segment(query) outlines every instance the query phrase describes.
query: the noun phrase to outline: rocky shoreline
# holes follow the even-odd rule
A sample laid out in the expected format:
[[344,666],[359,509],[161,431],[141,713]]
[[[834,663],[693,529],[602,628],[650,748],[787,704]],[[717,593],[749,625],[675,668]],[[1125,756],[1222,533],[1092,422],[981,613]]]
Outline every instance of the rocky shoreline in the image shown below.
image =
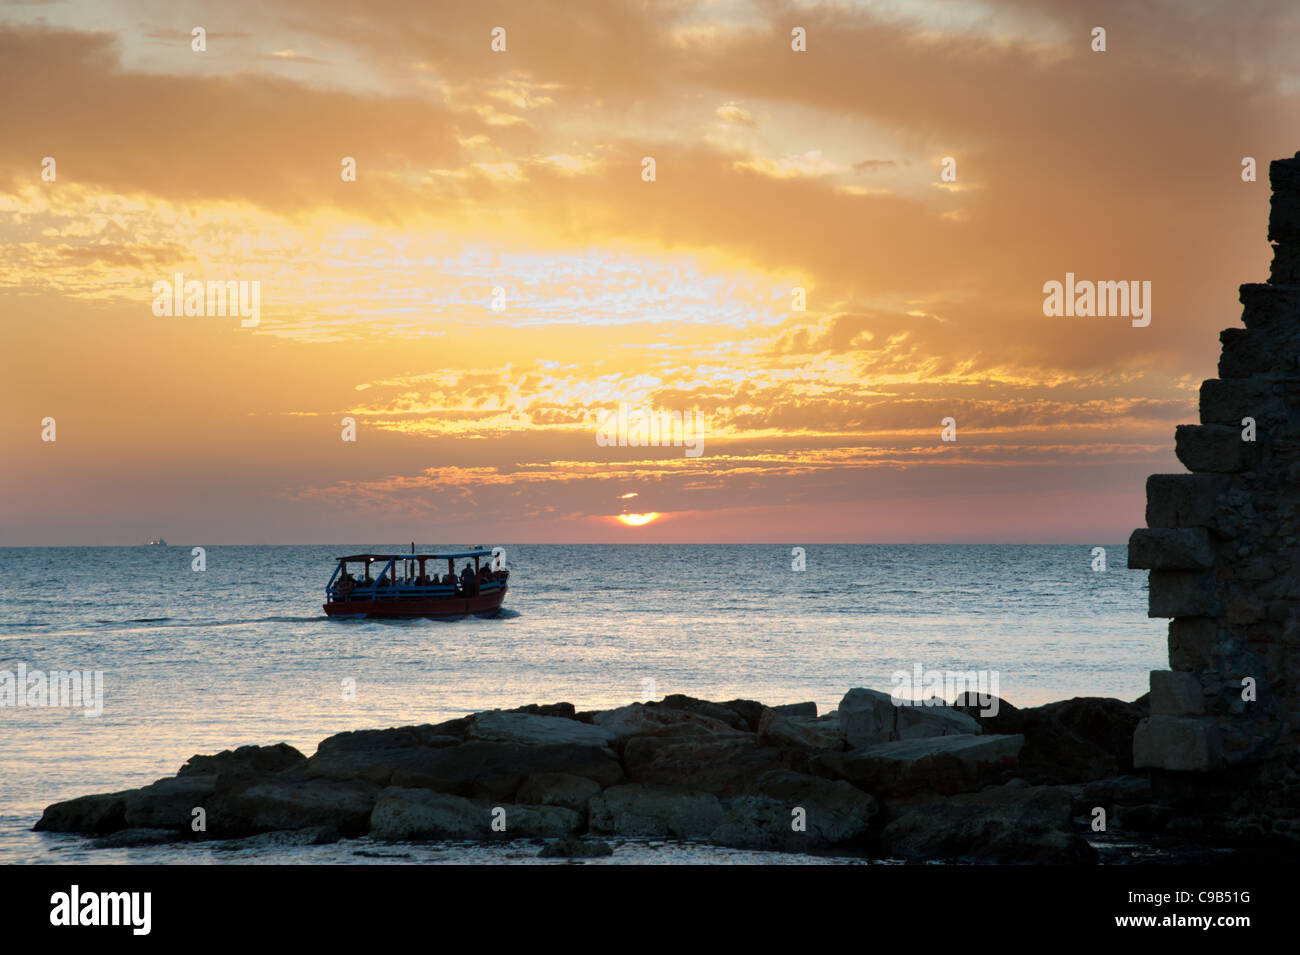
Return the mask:
[[857,687],[846,694],[837,710],[820,716],[812,703],[771,706],[748,700],[713,702],[680,696],[603,711],[577,712],[567,702],[485,712],[441,723],[341,733],[323,740],[310,758],[284,743],[194,756],[175,774],[138,789],[85,796],[48,806],[34,829],[95,836],[107,847],[170,841],[198,842],[282,833],[302,845],[366,836],[381,841],[545,839],[544,855],[570,857],[605,853],[604,838],[646,838],[695,841],[731,848],[947,862],[1083,864],[1124,860],[1134,844],[1166,859],[1197,850],[1192,839],[1238,846],[1267,842],[1266,834],[1229,831],[1207,819],[1219,809],[1170,798],[1168,788],[1133,766],[1133,730],[1149,714],[1146,702],[1084,697],[1026,709],[964,697],[952,705],[895,705],[889,694]]

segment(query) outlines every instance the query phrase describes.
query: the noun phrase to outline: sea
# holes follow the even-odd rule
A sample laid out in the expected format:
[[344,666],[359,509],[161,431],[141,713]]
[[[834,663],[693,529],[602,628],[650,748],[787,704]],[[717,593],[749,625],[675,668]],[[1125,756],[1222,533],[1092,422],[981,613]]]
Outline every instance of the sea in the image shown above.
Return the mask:
[[[289,743],[310,756],[321,739],[345,730],[436,722],[482,710],[567,700],[583,711],[679,694],[714,700],[745,698],[773,704],[813,701],[826,713],[854,686],[892,691],[904,673],[980,672],[999,696],[1020,707],[1091,694],[1133,700],[1146,691],[1149,670],[1167,666],[1166,623],[1146,617],[1147,574],[1127,568],[1125,546],[1069,545],[503,545],[511,584],[503,612],[493,619],[375,621],[328,619],[322,611],[324,588],[339,554],[409,551],[407,545],[205,546],[200,557],[191,546],[0,548],[0,672],[71,670],[102,673],[102,707],[0,705],[0,863],[431,863],[536,862],[537,847],[522,843],[384,846],[357,839],[326,846],[296,846],[271,838],[186,846],[101,847],[93,839],[30,831],[46,805],[75,796],[137,787],[174,773],[191,756],[251,744]],[[644,840],[616,840],[610,863],[706,863],[828,861]],[[420,545],[421,551],[458,550],[464,545]]]

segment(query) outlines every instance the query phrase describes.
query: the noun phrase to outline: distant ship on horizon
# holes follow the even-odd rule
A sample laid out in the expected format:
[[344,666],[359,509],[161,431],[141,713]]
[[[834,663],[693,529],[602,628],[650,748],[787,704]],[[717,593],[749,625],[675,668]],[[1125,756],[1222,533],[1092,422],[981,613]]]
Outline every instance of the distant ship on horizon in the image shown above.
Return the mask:
[[165,540],[166,539],[159,538],[155,539],[151,539],[145,546],[169,546]]

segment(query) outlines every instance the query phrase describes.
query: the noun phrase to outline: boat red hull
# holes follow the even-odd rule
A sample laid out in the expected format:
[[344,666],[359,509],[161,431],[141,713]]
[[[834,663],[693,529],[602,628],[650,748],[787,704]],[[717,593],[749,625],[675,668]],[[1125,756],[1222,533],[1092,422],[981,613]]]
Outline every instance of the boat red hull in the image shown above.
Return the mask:
[[329,616],[380,618],[446,618],[471,616],[490,617],[500,612],[507,588],[503,587],[493,593],[470,597],[390,598],[331,601],[323,605],[324,612]]

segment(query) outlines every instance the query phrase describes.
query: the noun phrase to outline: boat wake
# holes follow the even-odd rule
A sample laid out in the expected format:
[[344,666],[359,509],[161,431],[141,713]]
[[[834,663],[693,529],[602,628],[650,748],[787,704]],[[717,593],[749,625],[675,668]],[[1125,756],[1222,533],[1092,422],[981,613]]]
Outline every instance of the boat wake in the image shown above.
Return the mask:
[[313,621],[327,621],[346,624],[379,624],[387,626],[407,626],[440,625],[468,622],[483,622],[488,623],[505,619],[518,618],[522,616],[517,610],[502,608],[490,616],[468,614],[452,616],[426,617],[394,617],[390,618],[357,616],[331,615],[322,614],[309,619]]

